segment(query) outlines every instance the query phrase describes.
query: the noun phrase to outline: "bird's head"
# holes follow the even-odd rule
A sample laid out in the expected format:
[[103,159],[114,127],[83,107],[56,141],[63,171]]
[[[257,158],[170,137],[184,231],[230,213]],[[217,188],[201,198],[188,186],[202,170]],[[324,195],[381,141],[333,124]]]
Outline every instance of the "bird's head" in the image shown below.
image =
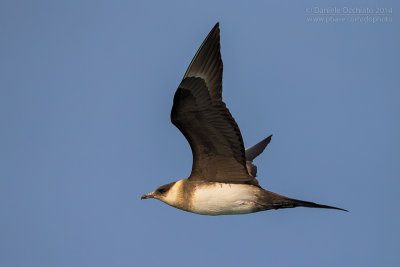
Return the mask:
[[146,194],[145,194],[140,198],[143,199],[154,198],[163,201],[167,198],[167,195],[170,190],[175,183],[176,182],[168,184],[159,187],[154,191],[150,193]]

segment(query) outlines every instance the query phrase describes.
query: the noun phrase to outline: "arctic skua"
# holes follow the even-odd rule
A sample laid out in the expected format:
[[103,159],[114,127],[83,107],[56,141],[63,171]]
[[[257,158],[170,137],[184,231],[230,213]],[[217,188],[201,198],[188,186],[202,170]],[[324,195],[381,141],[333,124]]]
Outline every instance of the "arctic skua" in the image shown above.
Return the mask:
[[272,135],[246,150],[244,148],[243,140],[239,128],[222,99],[222,77],[223,67],[220,50],[220,36],[219,23],[217,23],[209,33],[192,60],[174,96],[171,118],[172,123],[180,130],[190,144],[193,157],[192,171],[188,178],[180,180],[161,186],[151,193],[143,195],[142,199],[154,198],[162,201],[169,205],[182,210],[203,215],[218,215],[245,214],[274,209],[301,207],[333,209],[347,211],[340,208],[294,199],[265,190],[260,185],[256,178],[257,168],[252,162],[265,148],[271,140]]

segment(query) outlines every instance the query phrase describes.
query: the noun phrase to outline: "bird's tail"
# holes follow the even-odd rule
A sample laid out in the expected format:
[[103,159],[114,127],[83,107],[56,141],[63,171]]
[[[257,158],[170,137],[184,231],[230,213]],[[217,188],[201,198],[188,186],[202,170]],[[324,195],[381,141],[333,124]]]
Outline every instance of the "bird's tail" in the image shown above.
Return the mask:
[[325,205],[319,204],[312,202],[300,200],[295,199],[286,197],[266,190],[264,190],[264,193],[262,198],[263,200],[263,205],[265,209],[277,209],[288,208],[303,207],[316,208],[333,209],[340,210],[348,212],[348,210],[332,206]]
[[316,208],[333,209],[340,210],[348,212],[348,210],[332,206],[327,205],[319,204],[313,202],[305,201],[294,199],[290,199],[290,201],[294,206],[292,207],[303,207]]

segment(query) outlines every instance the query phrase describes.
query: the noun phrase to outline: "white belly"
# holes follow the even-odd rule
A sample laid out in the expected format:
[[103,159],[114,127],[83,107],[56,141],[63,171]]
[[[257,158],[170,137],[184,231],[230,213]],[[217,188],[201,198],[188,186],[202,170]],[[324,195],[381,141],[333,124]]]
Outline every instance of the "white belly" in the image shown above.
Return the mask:
[[219,183],[213,185],[197,187],[193,195],[193,204],[191,212],[206,215],[217,215],[240,214],[252,213],[254,210],[256,198],[252,189],[252,186],[240,184],[229,184]]

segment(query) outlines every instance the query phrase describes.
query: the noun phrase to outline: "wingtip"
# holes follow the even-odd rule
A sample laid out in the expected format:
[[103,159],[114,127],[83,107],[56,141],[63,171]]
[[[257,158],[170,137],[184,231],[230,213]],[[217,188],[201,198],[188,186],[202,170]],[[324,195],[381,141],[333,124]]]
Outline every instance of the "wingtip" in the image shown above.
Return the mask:
[[219,22],[217,22],[210,32],[218,32],[218,34],[220,30],[219,26]]
[[[211,75],[204,70],[210,71],[206,68],[211,68],[211,70],[216,71],[215,75],[221,72],[221,74],[216,77],[222,80],[222,62],[220,54],[220,36],[219,23],[218,21],[210,31],[207,36],[202,43],[200,47],[197,51],[185,73],[182,80],[192,75],[197,77],[201,71],[205,75]],[[214,77],[208,77],[211,79],[217,79]],[[209,52],[214,50],[214,53]],[[194,68],[191,74],[192,67]],[[196,60],[198,62],[196,65]]]
[[219,32],[220,31],[219,26],[219,22],[217,22],[214,26],[210,32],[215,32],[215,31]]
[[270,143],[272,138],[272,134],[270,135],[262,140],[263,141],[258,142],[261,144],[262,142],[265,146],[265,147]]

